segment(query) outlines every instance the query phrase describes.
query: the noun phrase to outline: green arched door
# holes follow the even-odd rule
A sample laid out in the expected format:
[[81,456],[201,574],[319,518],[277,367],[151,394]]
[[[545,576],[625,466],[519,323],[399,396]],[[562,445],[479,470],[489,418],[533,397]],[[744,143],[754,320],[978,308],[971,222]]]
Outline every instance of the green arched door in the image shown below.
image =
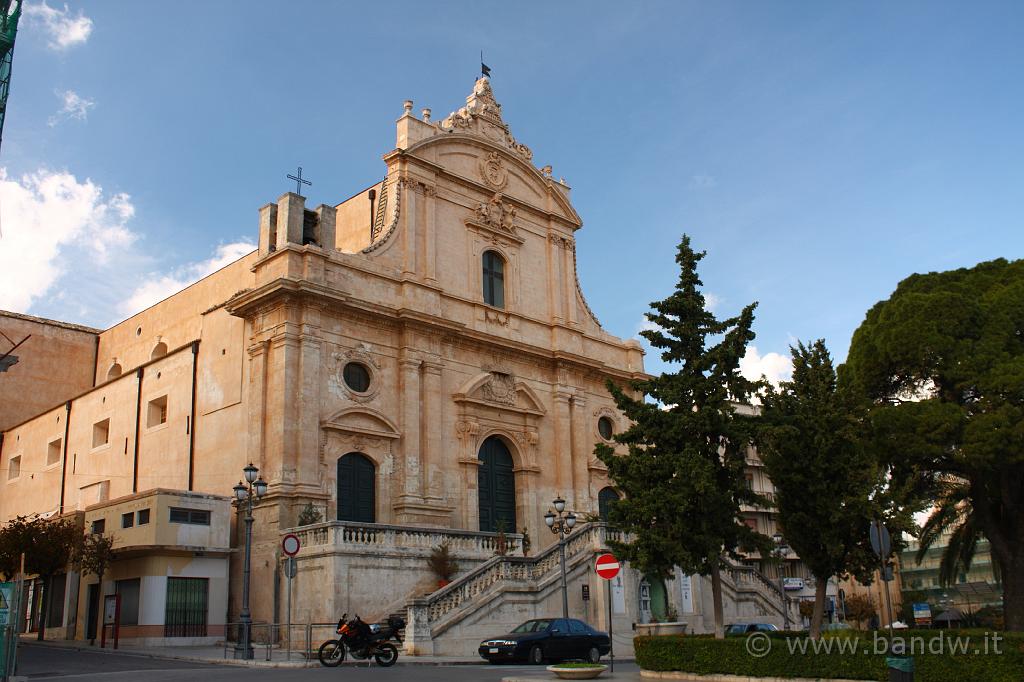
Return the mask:
[[497,532],[500,523],[505,532],[516,532],[514,464],[512,457],[507,448],[499,438],[492,436],[484,441],[479,452],[478,483],[480,531]]
[[337,465],[337,520],[370,523],[375,522],[375,465],[361,453],[350,453],[339,458]]

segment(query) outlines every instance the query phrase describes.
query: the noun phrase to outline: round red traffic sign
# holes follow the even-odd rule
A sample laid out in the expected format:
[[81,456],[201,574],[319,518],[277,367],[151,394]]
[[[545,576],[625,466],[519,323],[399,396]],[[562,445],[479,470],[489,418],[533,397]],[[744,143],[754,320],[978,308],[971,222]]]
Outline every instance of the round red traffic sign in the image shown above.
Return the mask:
[[290,533],[284,536],[282,540],[282,550],[287,556],[292,557],[298,554],[301,544],[297,535]]
[[606,580],[611,580],[620,572],[620,564],[617,558],[611,554],[603,554],[596,559],[596,571],[599,576]]

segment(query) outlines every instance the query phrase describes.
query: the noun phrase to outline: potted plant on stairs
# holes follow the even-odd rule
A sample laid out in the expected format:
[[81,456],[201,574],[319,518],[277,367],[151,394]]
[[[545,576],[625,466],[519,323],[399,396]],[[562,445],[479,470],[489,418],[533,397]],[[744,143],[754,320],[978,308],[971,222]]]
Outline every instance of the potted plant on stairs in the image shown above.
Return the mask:
[[451,555],[449,546],[446,544],[441,544],[433,549],[428,559],[428,565],[438,579],[438,587],[441,588],[449,584],[452,578],[459,569],[457,561]]

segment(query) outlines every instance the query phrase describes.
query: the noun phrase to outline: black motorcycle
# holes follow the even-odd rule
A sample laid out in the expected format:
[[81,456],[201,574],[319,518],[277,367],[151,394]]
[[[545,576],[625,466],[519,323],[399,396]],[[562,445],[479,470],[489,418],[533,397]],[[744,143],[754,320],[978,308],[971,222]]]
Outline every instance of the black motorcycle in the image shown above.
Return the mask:
[[318,658],[322,665],[333,668],[344,661],[347,652],[356,660],[366,660],[372,657],[381,667],[390,667],[396,663],[398,656],[398,649],[387,640],[394,639],[400,643],[399,633],[405,626],[405,622],[400,618],[391,616],[384,625],[364,623],[357,614],[352,620],[345,621],[348,614],[344,614],[338,624],[336,631],[340,639],[326,641],[319,647]]

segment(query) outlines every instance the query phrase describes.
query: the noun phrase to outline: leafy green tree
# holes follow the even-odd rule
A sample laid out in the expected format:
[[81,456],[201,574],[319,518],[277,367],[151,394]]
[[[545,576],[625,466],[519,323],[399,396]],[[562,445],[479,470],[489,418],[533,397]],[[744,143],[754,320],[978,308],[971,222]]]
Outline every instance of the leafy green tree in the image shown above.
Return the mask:
[[844,577],[852,572],[868,582],[878,561],[871,552],[868,534],[872,513],[871,495],[878,483],[878,469],[871,451],[861,440],[861,417],[856,403],[839,390],[835,368],[823,339],[806,346],[801,342],[791,349],[793,372],[791,381],[781,383],[777,389],[766,383],[762,403],[762,422],[758,440],[759,453],[774,487],[780,523],[787,541],[816,578],[816,589],[810,632],[812,639],[819,636],[825,605],[828,580],[833,576]]
[[41,613],[37,639],[41,642],[45,636],[45,628],[51,596],[51,584],[55,576],[66,571],[68,567],[77,556],[82,539],[81,531],[72,518],[48,519],[37,518],[31,521],[31,542],[26,557],[26,572],[39,575],[42,586]]
[[32,525],[30,520],[26,517],[19,516],[7,522],[0,530],[0,575],[5,581],[10,580],[19,572],[22,553],[29,553],[32,537]]
[[1002,576],[1007,630],[1024,630],[1024,348],[1024,260],[1009,262],[1001,258],[966,269],[912,276],[901,282],[890,298],[875,305],[854,335],[848,359],[840,374],[875,404],[871,418],[887,452],[894,482],[930,487],[941,496],[944,483],[958,479],[963,482],[962,498],[953,505],[958,513],[942,513],[951,530],[968,520],[975,526],[962,533],[963,543],[948,550],[968,559],[963,547],[980,537],[975,528],[988,539]]
[[847,597],[845,601],[845,617],[861,625],[866,621],[870,621],[876,614],[876,607],[874,602],[870,595],[863,595],[855,594]]
[[[81,572],[83,576],[91,574],[97,576],[100,590],[102,595],[103,577],[115,558],[113,547],[114,543],[114,535],[87,534],[81,542],[76,559]],[[101,629],[100,623],[101,613],[97,609],[96,631]]]
[[610,478],[625,497],[610,508],[609,523],[631,534],[630,543],[613,543],[613,548],[642,572],[671,577],[674,565],[687,572],[711,576],[716,637],[724,637],[720,568],[725,554],[739,557],[736,550],[767,546],[768,540],[740,522],[740,504],[762,501],[760,497],[747,488],[744,475],[745,457],[752,435],[752,421],[738,414],[733,401],[746,401],[754,385],[739,374],[739,363],[754,335],[751,329],[755,304],[747,305],[738,316],[719,321],[706,307],[696,266],[705,254],[692,250],[689,237],[684,235],[675,256],[681,272],[674,292],[668,298],[653,303],[646,317],[656,328],[641,332],[666,362],[679,368],[648,380],[635,382],[629,391],[610,382],[607,389],[632,426],[615,436],[615,441],[628,447],[628,453],[618,456],[611,447],[600,443],[594,452],[608,468]]

